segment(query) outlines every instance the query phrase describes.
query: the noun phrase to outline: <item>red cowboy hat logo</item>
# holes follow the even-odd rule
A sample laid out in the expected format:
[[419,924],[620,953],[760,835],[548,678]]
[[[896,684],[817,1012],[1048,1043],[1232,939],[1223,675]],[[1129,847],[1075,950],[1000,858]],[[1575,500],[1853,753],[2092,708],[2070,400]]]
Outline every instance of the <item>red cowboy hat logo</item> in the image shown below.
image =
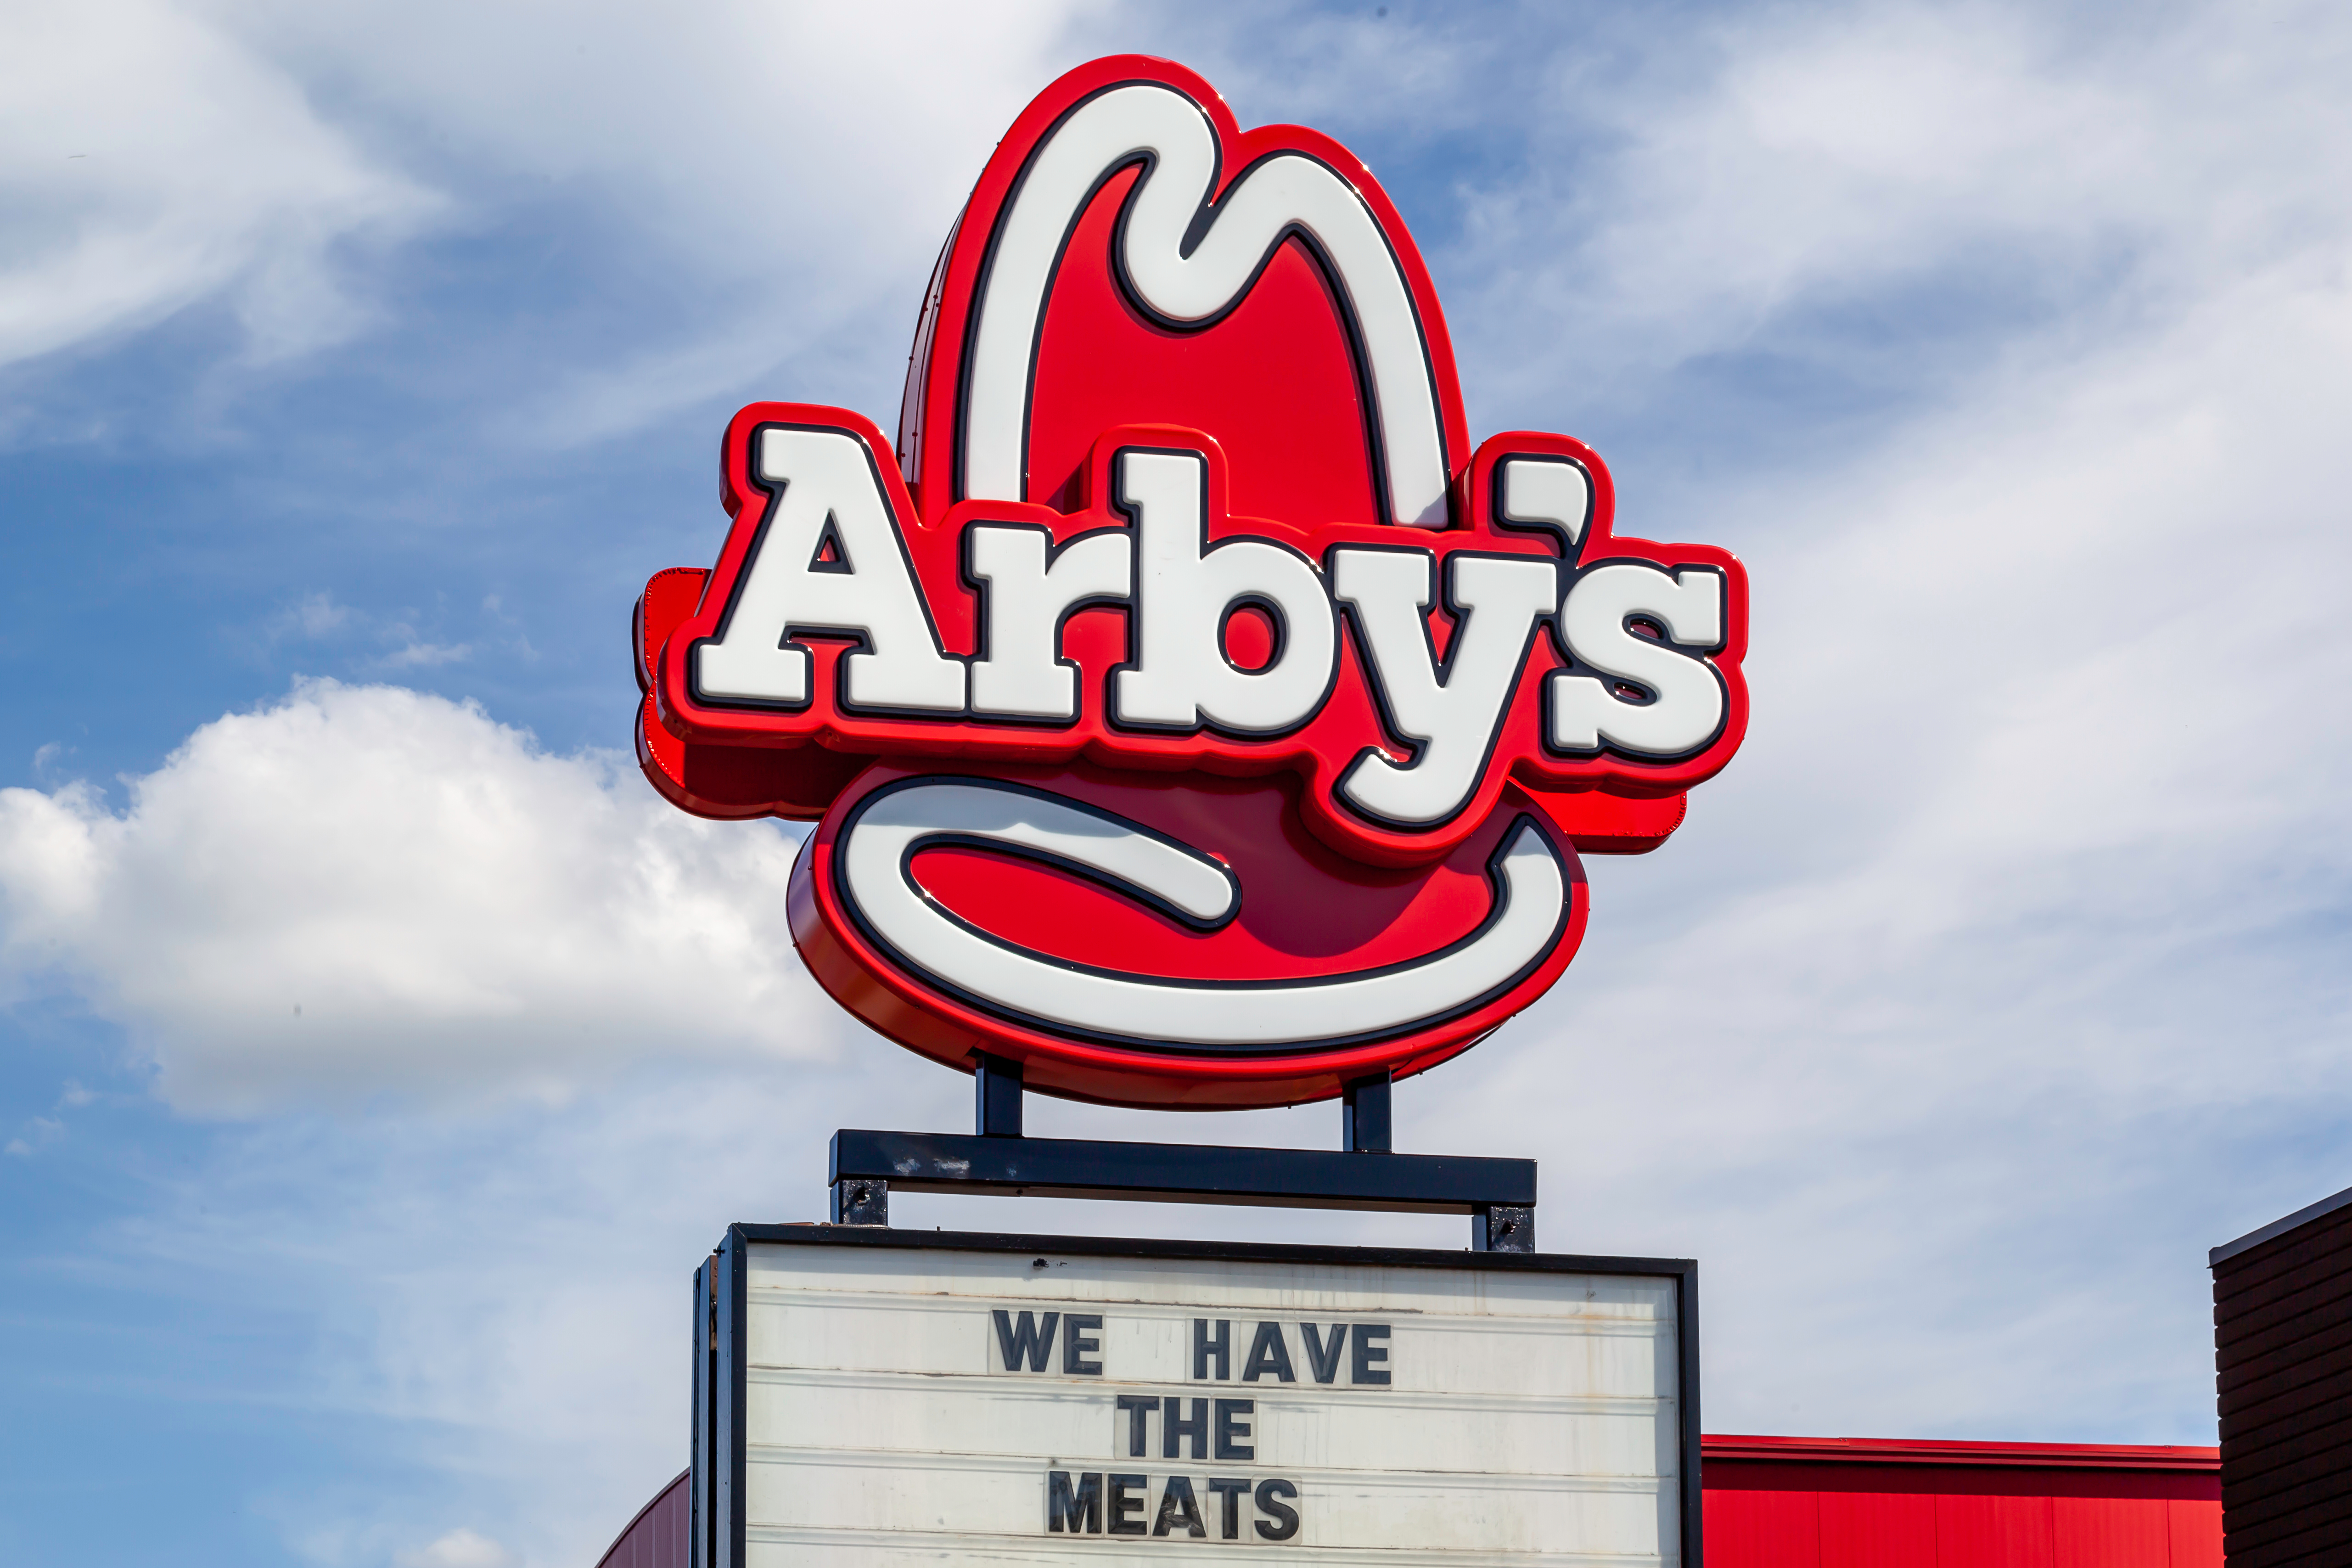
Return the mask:
[[1073,70],[1032,103],[992,157],[940,260],[920,320],[896,447],[858,414],[809,404],[753,404],[728,428],[721,486],[733,522],[715,568],[657,574],[637,605],[641,764],[656,789],[690,813],[820,819],[793,874],[793,935],[813,973],[843,1005],[912,1049],[964,1067],[981,1051],[1021,1061],[1028,1088],[1118,1104],[1241,1108],[1325,1098],[1367,1075],[1415,1073],[1461,1052],[1546,990],[1572,957],[1587,914],[1579,854],[1654,848],[1682,820],[1685,791],[1723,768],[1745,732],[1746,576],[1725,551],[1619,538],[1607,468],[1574,439],[1514,431],[1470,447],[1443,314],[1412,237],[1370,171],[1328,137],[1289,126],[1242,132],[1209,85],[1169,61],[1120,57]]

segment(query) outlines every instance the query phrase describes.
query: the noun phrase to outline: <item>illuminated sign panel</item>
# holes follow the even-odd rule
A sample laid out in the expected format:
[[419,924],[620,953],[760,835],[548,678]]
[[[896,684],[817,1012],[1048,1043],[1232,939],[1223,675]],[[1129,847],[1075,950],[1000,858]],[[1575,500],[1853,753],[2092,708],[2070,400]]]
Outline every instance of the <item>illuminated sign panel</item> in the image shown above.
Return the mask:
[[1612,479],[1597,454],[1569,437],[1518,430],[1471,443],[1442,310],[1409,231],[1370,171],[1329,138],[1293,126],[1242,132],[1209,84],[1169,61],[1119,57],[1079,68],[1039,95],[989,159],[927,290],[895,443],[860,414],[814,403],[756,403],[735,416],[722,446],[721,497],[733,521],[714,566],[656,574],[636,610],[640,763],[671,801],[703,816],[816,819],[793,882],[793,937],[820,984],[856,1015],[915,1051],[967,1069],[981,1054],[1019,1064],[1028,1088],[1118,1104],[1224,1109],[1327,1099],[1360,1079],[1415,1074],[1462,1052],[1549,988],[1574,954],[1587,912],[1580,855],[1653,849],[1681,823],[1686,793],[1727,764],[1746,731],[1747,579],[1727,552],[1621,535]]
[[1696,1412],[1684,1394],[1695,1360],[1688,1266],[1624,1259],[1118,1242],[786,1226],[737,1228],[709,1270],[713,1340],[706,1411],[708,1563],[731,1568],[817,1562],[856,1568],[940,1562],[1151,1562],[1207,1550],[1241,1561],[1675,1563],[1696,1496]]

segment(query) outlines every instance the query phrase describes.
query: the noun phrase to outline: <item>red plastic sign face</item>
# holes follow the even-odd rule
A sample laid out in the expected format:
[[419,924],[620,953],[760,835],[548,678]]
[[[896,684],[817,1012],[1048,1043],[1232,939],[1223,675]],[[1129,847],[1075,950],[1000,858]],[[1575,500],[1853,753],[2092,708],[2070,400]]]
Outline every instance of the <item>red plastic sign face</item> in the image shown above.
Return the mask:
[[715,568],[658,574],[637,605],[640,761],[656,789],[699,816],[820,818],[793,874],[793,937],[827,992],[887,1036],[954,1066],[982,1051],[1021,1060],[1029,1088],[1118,1104],[1244,1108],[1328,1097],[1359,1077],[1417,1072],[1465,1049],[1548,988],[1572,956],[1587,912],[1579,853],[1652,849],[1681,822],[1686,789],[1723,768],[1745,732],[1746,576],[1725,551],[1619,538],[1608,470],[1574,439],[1513,431],[1470,448],[1443,315],[1411,237],[1369,171],[1327,137],[1288,126],[1242,133],[1208,85],[1171,62],[1121,57],[1072,71],[1032,103],[992,157],[942,255],[923,310],[895,448],[860,415],[816,405],[753,404],[731,422],[722,451],[722,496],[734,521]]

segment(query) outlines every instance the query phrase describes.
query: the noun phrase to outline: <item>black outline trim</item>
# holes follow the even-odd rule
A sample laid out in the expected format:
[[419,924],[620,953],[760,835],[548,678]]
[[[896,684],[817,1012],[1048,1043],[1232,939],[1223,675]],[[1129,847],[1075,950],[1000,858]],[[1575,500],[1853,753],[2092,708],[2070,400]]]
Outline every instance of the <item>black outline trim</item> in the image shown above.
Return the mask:
[[[718,1265],[715,1251],[696,1268],[693,1277],[693,1381],[690,1398],[692,1422],[689,1458],[688,1568],[713,1568],[714,1514],[710,1491],[712,1457],[717,1449],[717,1426],[715,1276]],[[610,1548],[598,1568],[612,1557]]]
[[[1598,495],[1591,468],[1579,458],[1558,453],[1507,451],[1496,456],[1490,468],[1490,500],[1488,514],[1496,526],[1522,531],[1547,534],[1558,542],[1560,560],[1573,566],[1580,560],[1582,552],[1592,540]],[[1585,481],[1585,509],[1574,540],[1568,539],[1559,526],[1548,520],[1527,521],[1514,517],[1507,511],[1505,501],[1505,470],[1515,462],[1557,463],[1575,468]]]
[[996,792],[1024,795],[1073,809],[1137,835],[1154,839],[1218,873],[1231,891],[1225,913],[1204,919],[1189,914],[1171,900],[1096,867],[1048,850],[976,834],[944,830],[921,834],[901,856],[900,874],[907,885],[949,919],[1013,952],[1031,952],[989,935],[954,914],[924,889],[911,869],[914,858],[929,849],[953,846],[1015,856],[1071,872],[1196,931],[1208,933],[1223,928],[1240,914],[1244,890],[1230,866],[1169,836],[1108,810],[1034,786],[971,775],[921,773],[878,787],[859,802],[835,839],[838,846],[874,802],[907,789],[949,784],[983,787]]
[[[1215,634],[1216,651],[1220,659],[1234,673],[1244,676],[1263,674],[1279,666],[1289,641],[1288,622],[1279,605],[1265,595],[1247,592],[1227,602],[1221,613]],[[1263,614],[1271,625],[1272,651],[1265,663],[1254,668],[1243,666],[1233,658],[1228,644],[1231,625],[1237,614],[1254,610]]]
[[[1440,605],[1453,623],[1446,657],[1438,658],[1428,623],[1429,598],[1423,597],[1416,606],[1424,650],[1441,689],[1448,686],[1472,615],[1457,603],[1454,563],[1466,558],[1528,563],[1542,566],[1554,576],[1553,608],[1530,618],[1515,658],[1509,681],[1496,711],[1471,786],[1458,803],[1443,816],[1422,823],[1390,818],[1370,809],[1347,792],[1345,784],[1368,755],[1386,750],[1370,744],[1360,749],[1331,783],[1330,796],[1358,816],[1382,828],[1403,833],[1425,833],[1441,829],[1459,817],[1478,795],[1490,775],[1502,731],[1510,717],[1518,686],[1528,674],[1530,652],[1547,622],[1555,620],[1560,602],[1559,563],[1549,558],[1506,552],[1458,550],[1446,553],[1444,573],[1437,572],[1437,551],[1428,546],[1349,543],[1331,546],[1325,554],[1325,574],[1334,605],[1352,629],[1367,686],[1384,731],[1410,752],[1409,768],[1418,766],[1427,745],[1405,736],[1392,711],[1383,673],[1355,603],[1339,596],[1336,557],[1344,551],[1423,555]],[[1548,685],[1549,671],[1538,685]]]
[[709,1263],[715,1272],[713,1297],[713,1420],[716,1475],[710,1489],[713,1568],[742,1568],[747,1521],[747,1387],[745,1343],[748,1333],[748,1240],[742,1227],[730,1226]]
[[[839,530],[836,512],[830,508],[805,571],[833,574],[854,575],[858,571]],[[828,544],[834,550],[834,558],[829,561],[824,557]]]
[[[1426,322],[1391,234],[1355,181],[1316,153],[1287,147],[1265,153],[1223,183],[1223,142],[1214,120],[1190,92],[1158,78],[1136,78],[1103,84],[1071,104],[1037,137],[1002,196],[968,299],[954,405],[950,472],[951,500],[970,500],[966,469],[973,352],[1005,226],[1040,156],[1076,115],[1099,97],[1131,87],[1149,87],[1175,96],[1207,123],[1212,161],[1206,187],[1179,242],[1179,257],[1190,258],[1251,174],[1276,159],[1295,157],[1324,168],[1360,205],[1382,245],[1411,313],[1430,400],[1440,469],[1450,482],[1441,500],[1453,524],[1450,483],[1454,468],[1441,388]],[[1130,167],[1142,168],[1113,224],[1108,268],[1122,296],[1147,323],[1171,332],[1189,334],[1213,328],[1245,301],[1284,243],[1296,237],[1321,276],[1351,357],[1359,387],[1377,521],[1388,525],[1426,526],[1397,520],[1389,480],[1385,431],[1357,306],[1338,268],[1317,237],[1295,220],[1278,229],[1244,280],[1219,310],[1194,321],[1166,316],[1147,303],[1129,274],[1125,258],[1128,221],[1135,201],[1160,162],[1156,152],[1140,148],[1121,155],[1102,170],[1073,208],[1045,273],[1031,338],[1023,390],[1019,500],[1032,500],[1029,468],[1034,391],[1044,327],[1075,230],[1108,183]]]
[[[1071,103],[1039,136],[1007,184],[999,204],[966,300],[950,438],[950,503],[969,499],[966,468],[973,352],[990,291],[998,251],[1004,236],[1006,220],[1014,209],[1040,155],[1071,119],[1096,99],[1126,87],[1141,85],[1166,86],[1150,79],[1139,78],[1105,84]],[[1155,155],[1138,150],[1101,171],[1070,215],[1047,271],[1041,306],[1032,329],[1023,414],[1020,499],[1025,502],[1029,489],[1030,412],[1039,346],[1055,285],[1077,224],[1108,181],[1132,165],[1156,163]],[[1222,145],[1213,145],[1213,179],[1222,162]],[[1220,142],[1211,122],[1212,144]],[[1198,111],[1198,102],[1179,92]]]
[[[1564,568],[1559,608],[1552,619],[1553,644],[1564,661],[1562,668],[1547,672],[1542,679],[1538,746],[1546,755],[1585,761],[1612,754],[1643,764],[1670,765],[1702,754],[1719,742],[1730,722],[1733,707],[1727,680],[1712,658],[1727,648],[1731,626],[1730,575],[1722,566],[1706,563],[1667,563],[1642,557],[1616,556]],[[1656,691],[1636,678],[1580,660],[1569,644],[1564,623],[1569,596],[1586,575],[1611,566],[1642,566],[1677,581],[1684,572],[1706,573],[1718,579],[1721,633],[1713,644],[1684,643],[1668,637],[1650,637],[1633,630],[1633,622],[1645,619],[1665,630],[1657,612],[1630,611],[1620,622],[1626,633],[1699,665],[1716,679],[1721,700],[1717,721],[1703,742],[1672,752],[1647,752],[1604,737],[1596,748],[1572,749],[1553,743],[1554,679],[1564,674],[1600,680],[1613,700],[1632,708],[1647,707],[1659,700]],[[1613,689],[1620,684],[1648,694],[1639,701],[1617,697]]]
[[[1101,1043],[1178,1057],[1272,1057],[1311,1054],[1405,1036],[1473,1013],[1514,989],[1549,961],[1565,934],[1575,907],[1573,858],[1535,814],[1521,812],[1503,829],[1486,860],[1491,904],[1475,927],[1442,947],[1397,963],[1319,976],[1269,980],[1186,980],[1153,976],[1086,964],[1022,947],[972,924],[934,899],[913,876],[910,861],[925,847],[951,841],[1065,867],[1057,857],[949,831],[917,837],[901,858],[899,872],[910,889],[944,919],[1003,952],[1070,972],[1181,991],[1293,990],[1374,978],[1434,963],[1476,942],[1498,922],[1508,909],[1510,887],[1500,864],[1525,826],[1536,831],[1561,874],[1564,896],[1550,936],[1533,957],[1499,984],[1457,1004],[1377,1030],[1271,1045],[1212,1045],[1080,1029],[1027,1014],[997,999],[982,996],[914,962],[880,933],[837,868],[845,846],[872,803],[902,790],[939,784],[958,784],[1030,795],[1066,805],[1201,857],[1201,851],[1117,814],[1052,792],[1001,780],[958,774],[920,774],[887,784],[863,796],[843,818],[835,837],[825,872],[836,901],[868,944],[924,988],[1049,1037]],[[1066,866],[1130,900],[1202,930],[1161,900],[1087,867]],[[1235,877],[1237,915],[1242,890]]]
[[903,477],[911,484],[919,484],[928,415],[929,374],[940,313],[943,308],[947,277],[959,237],[970,207],[969,197],[950,226],[927,284],[908,358],[908,374],[902,391],[899,422],[893,444],[893,454]]
[[[872,447],[856,429],[835,425],[775,420],[760,422],[746,434],[746,482],[768,496],[751,542],[738,565],[712,636],[692,639],[687,647],[687,688],[697,704],[715,710],[802,712],[814,705],[817,661],[804,640],[812,636],[856,645],[835,659],[835,710],[845,715],[925,721],[953,721],[968,717],[970,703],[970,657],[945,649],[922,579],[910,557],[903,526]],[[848,660],[855,653],[873,653],[868,630],[788,621],[782,629],[777,647],[795,646],[808,661],[810,696],[797,702],[735,697],[714,700],[700,687],[698,649],[706,644],[725,642],[741,595],[765,546],[768,531],[792,481],[767,479],[761,468],[763,437],[771,429],[840,435],[855,442],[865,458],[882,512],[937,658],[964,666],[962,705],[955,709],[922,709],[853,703],[848,698]],[[825,531],[834,528],[835,512],[829,506]]]
[[[1084,719],[1086,690],[1081,662],[1064,656],[1064,634],[1068,621],[1078,613],[1099,608],[1118,608],[1134,615],[1137,532],[1134,529],[1112,523],[1078,533],[1056,544],[1051,529],[1039,523],[1002,521],[975,518],[967,521],[957,541],[960,581],[974,596],[975,652],[968,658],[967,716],[972,721],[1032,729],[1066,730],[1076,727]],[[1046,582],[1063,553],[1091,540],[1105,537],[1122,537],[1128,543],[1128,593],[1117,595],[1089,595],[1066,601],[1057,613],[1050,636],[1055,666],[1073,671],[1073,710],[1066,720],[980,710],[974,702],[970,670],[995,659],[992,647],[994,579],[975,574],[971,560],[973,531],[982,529],[1032,532],[1045,536]]]
[[[1145,322],[1170,333],[1193,334],[1217,326],[1248,300],[1285,243],[1295,238],[1317,272],[1345,343],[1362,410],[1366,452],[1377,524],[1398,525],[1387,468],[1388,451],[1378,391],[1357,307],[1335,262],[1318,237],[1295,219],[1279,227],[1231,299],[1210,315],[1193,321],[1167,315],[1150,304],[1132,278],[1126,253],[1129,216],[1157,164],[1152,159],[1131,190],[1113,225],[1108,267],[1119,294]],[[1200,203],[1179,245],[1179,257],[1189,258],[1212,229],[1227,204],[1259,169],[1282,158],[1295,157],[1325,169],[1362,205],[1401,284],[1406,282],[1391,241],[1353,183],[1326,161],[1310,153],[1286,149],[1265,153],[1238,172],[1220,197]],[[1452,470],[1427,336],[1409,284],[1404,289],[1431,392],[1441,466],[1450,478]],[[1036,355],[1034,349],[1026,396],[1034,405]],[[1223,167],[1220,145],[1212,170],[1210,188],[1214,189]],[[1059,258],[1048,279],[1047,300],[1058,277]]]
[[[1285,541],[1244,532],[1212,539],[1208,458],[1197,448],[1140,446],[1118,447],[1112,456],[1112,508],[1129,520],[1127,526],[1135,541],[1130,582],[1135,584],[1129,623],[1129,658],[1106,671],[1103,691],[1105,726],[1134,734],[1180,736],[1208,732],[1240,741],[1274,740],[1297,732],[1318,718],[1335,692],[1340,665],[1338,607],[1321,567],[1312,557]],[[1204,565],[1211,553],[1230,544],[1257,543],[1279,550],[1305,565],[1311,574],[1331,620],[1330,658],[1320,690],[1298,719],[1273,729],[1255,730],[1224,723],[1208,716],[1195,700],[1193,721],[1190,724],[1132,720],[1120,715],[1118,699],[1119,675],[1142,668],[1141,648],[1147,596],[1139,585],[1144,574],[1142,506],[1128,496],[1126,457],[1136,452],[1192,458],[1199,469],[1198,558]],[[1244,679],[1264,679],[1276,670],[1294,634],[1287,615],[1270,598],[1250,591],[1229,599],[1217,616],[1218,660]],[[1257,671],[1240,671],[1222,656],[1222,633],[1227,609],[1246,600],[1265,608],[1276,624],[1276,658]]]

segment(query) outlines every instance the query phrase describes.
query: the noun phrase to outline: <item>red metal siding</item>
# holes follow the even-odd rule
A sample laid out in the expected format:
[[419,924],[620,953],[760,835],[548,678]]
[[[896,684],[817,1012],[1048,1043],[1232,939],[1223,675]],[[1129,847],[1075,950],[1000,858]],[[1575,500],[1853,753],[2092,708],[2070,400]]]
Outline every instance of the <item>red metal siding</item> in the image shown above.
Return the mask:
[[[1915,1493],[1862,1494],[1832,1491],[1792,1494],[1812,1497],[1822,1514],[1822,1565],[1839,1568],[1937,1568],[1935,1499]],[[1710,1491],[1706,1498],[1711,1512],[1718,1496],[1738,1495]],[[1717,1559],[1736,1563],[1740,1560],[1734,1552]],[[1707,1545],[1714,1547],[1711,1521]]]
[[688,1474],[682,1473],[643,1508],[600,1560],[597,1568],[688,1568],[689,1537]]
[[1711,1437],[1704,1445],[1706,1568],[2222,1568],[2217,1450]]

